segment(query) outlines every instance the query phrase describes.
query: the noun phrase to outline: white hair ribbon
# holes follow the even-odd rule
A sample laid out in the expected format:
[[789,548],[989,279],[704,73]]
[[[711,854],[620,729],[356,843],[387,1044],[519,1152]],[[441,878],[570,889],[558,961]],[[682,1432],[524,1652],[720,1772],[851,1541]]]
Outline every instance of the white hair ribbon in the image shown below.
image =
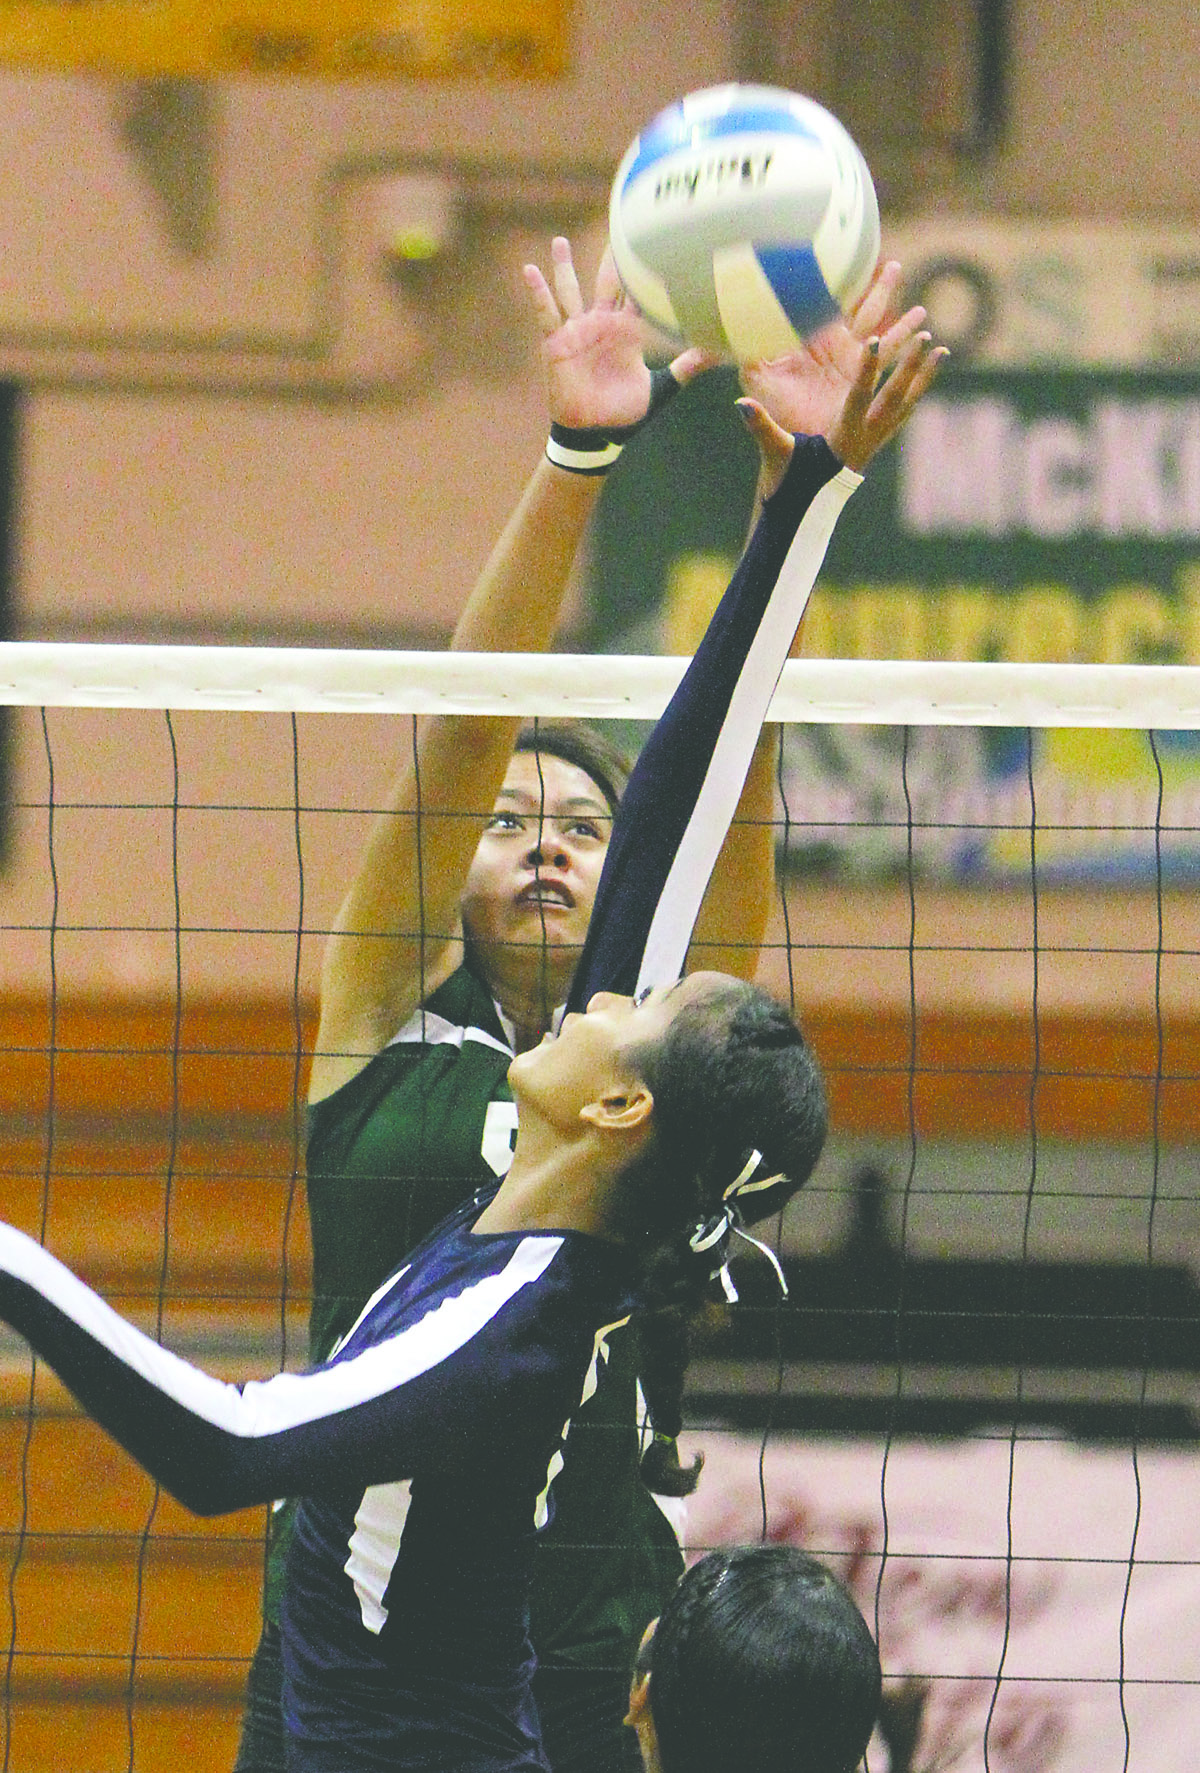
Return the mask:
[[[689,1240],[689,1249],[698,1254],[714,1248],[731,1233],[741,1237],[768,1259],[774,1271],[784,1298],[788,1298],[788,1288],[783,1271],[775,1252],[767,1245],[745,1231],[739,1222],[737,1203],[741,1195],[762,1191],[786,1180],[784,1173],[778,1172],[755,1181],[751,1180],[763,1159],[761,1151],[752,1150],[739,1173],[723,1192],[721,1209],[712,1219],[698,1223]],[[720,1280],[726,1301],[731,1304],[737,1303],[739,1296],[731,1276],[727,1257],[709,1278]]]
[[754,1237],[735,1222],[731,1228],[733,1233],[752,1245],[768,1260],[774,1271],[780,1287],[782,1297],[786,1299],[790,1295],[782,1267],[774,1250],[767,1244]]
[[701,1253],[715,1246],[733,1227],[733,1214],[727,1206],[711,1220],[699,1222],[689,1239],[689,1246],[692,1251]]
[[762,1191],[787,1179],[783,1172],[778,1172],[755,1181],[750,1180],[763,1160],[762,1153],[756,1150],[752,1150],[746,1162],[736,1178],[725,1190],[722,1198],[726,1201],[732,1200],[736,1201],[742,1195]]
[[725,1190],[722,1198],[727,1201],[732,1197],[736,1198],[737,1194],[748,1184],[762,1160],[762,1154],[757,1149],[752,1149],[742,1169]]

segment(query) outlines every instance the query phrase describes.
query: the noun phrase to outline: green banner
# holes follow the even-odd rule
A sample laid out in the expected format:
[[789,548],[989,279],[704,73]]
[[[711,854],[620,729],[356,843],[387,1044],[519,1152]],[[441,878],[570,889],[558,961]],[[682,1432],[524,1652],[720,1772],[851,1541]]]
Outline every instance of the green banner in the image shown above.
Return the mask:
[[[827,657],[1200,664],[1200,375],[1081,369],[992,369],[947,371],[899,441],[879,457],[839,523],[805,627],[804,653]],[[907,852],[912,808],[915,852],[928,871],[956,878],[991,878],[1029,869],[1029,821],[1036,812],[1044,877],[1139,878],[1161,858],[1170,875],[1192,875],[1200,852],[1200,748],[1192,735],[1084,731],[1026,734],[932,729],[908,735],[856,728],[795,729],[788,735],[787,787],[798,855],[841,868],[890,868]],[[693,646],[742,546],[756,460],[732,405],[738,391],[732,372],[717,372],[694,385],[627,451],[602,499],[596,528],[588,643],[602,650],[686,652]]]

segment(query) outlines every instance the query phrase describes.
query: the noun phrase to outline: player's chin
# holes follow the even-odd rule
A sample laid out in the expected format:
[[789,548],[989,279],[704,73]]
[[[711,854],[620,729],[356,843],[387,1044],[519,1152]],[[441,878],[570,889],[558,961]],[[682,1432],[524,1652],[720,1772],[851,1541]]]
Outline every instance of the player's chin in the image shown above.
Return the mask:
[[555,948],[579,949],[586,935],[590,908],[550,904],[521,905],[514,921],[514,936],[523,942]]

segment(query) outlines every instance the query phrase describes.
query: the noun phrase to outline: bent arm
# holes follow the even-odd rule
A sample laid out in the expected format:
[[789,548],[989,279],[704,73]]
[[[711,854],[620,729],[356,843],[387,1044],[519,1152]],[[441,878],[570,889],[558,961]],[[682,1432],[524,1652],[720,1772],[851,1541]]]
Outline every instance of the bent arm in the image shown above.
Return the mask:
[[[754,398],[739,403],[762,455],[757,500],[761,506],[784,475],[795,433],[824,434],[839,460],[860,471],[883,444],[895,435],[934,380],[945,354],[922,329],[926,311],[918,305],[887,324],[902,275],[898,262],[886,262],[848,321],[826,329],[806,347],[788,357],[743,368],[743,385]],[[713,870],[688,958],[689,970],[705,964],[742,977],[752,976],[768,916],[774,876],[771,820],[774,810],[773,761],[761,740],[746,780],[736,818]]]
[[[320,1021],[310,1083],[310,1101],[321,1101],[357,1074],[455,965],[459,900],[483,822],[504,779],[519,724],[517,720],[438,716],[417,723],[414,752],[395,778],[387,810],[375,822],[326,946],[322,969]],[[554,466],[544,459],[536,467],[463,612],[451,643],[452,650],[545,652],[553,639],[574,558],[601,482]]]
[[[685,971],[714,970],[739,979],[752,980],[757,972],[776,888],[776,799],[782,729],[770,723],[761,729],[730,828],[714,865],[696,921],[686,961]],[[772,487],[769,463],[762,462],[747,536],[752,536]],[[793,637],[791,657],[798,652],[801,629]]]
[[[320,1025],[310,1084],[310,1102],[321,1101],[356,1075],[451,971],[458,960],[459,900],[484,817],[489,814],[511,755],[518,722],[441,717],[418,724],[410,756],[394,787],[389,810],[376,822],[328,943],[322,973]],[[704,367],[703,353],[683,352],[656,390],[643,358],[640,323],[623,305],[619,280],[608,255],[598,271],[594,302],[585,308],[566,239],[552,242],[553,289],[535,266],[525,266],[525,278],[543,334],[541,350],[551,421],[561,427],[626,434],[644,422],[656,403]],[[458,650],[544,651],[553,638],[575,554],[599,491],[599,477],[540,462],[466,606],[451,645]]]

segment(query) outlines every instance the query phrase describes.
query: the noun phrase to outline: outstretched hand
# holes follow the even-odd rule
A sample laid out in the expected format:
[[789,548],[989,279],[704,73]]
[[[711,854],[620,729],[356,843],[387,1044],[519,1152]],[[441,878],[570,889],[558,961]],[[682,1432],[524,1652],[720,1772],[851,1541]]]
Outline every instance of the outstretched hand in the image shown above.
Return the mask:
[[902,270],[896,261],[885,262],[850,316],[821,330],[803,350],[778,359],[744,365],[741,378],[747,397],[738,403],[762,454],[761,493],[768,497],[778,484],[791,456],[792,434],[824,435],[840,461],[860,472],[876,452],[895,435],[930,386],[949,351],[934,345],[924,327],[925,309],[915,306],[886,326]]
[[[628,306],[610,254],[606,251],[598,271],[593,304],[586,306],[567,239],[556,236],[551,245],[551,285],[536,264],[524,266],[524,280],[531,293],[543,337],[541,351],[551,420],[565,427],[611,429],[637,424],[648,412],[651,388],[650,374],[643,357],[643,327],[635,311]],[[673,359],[671,373],[681,386],[714,360],[701,350],[689,349]]]

